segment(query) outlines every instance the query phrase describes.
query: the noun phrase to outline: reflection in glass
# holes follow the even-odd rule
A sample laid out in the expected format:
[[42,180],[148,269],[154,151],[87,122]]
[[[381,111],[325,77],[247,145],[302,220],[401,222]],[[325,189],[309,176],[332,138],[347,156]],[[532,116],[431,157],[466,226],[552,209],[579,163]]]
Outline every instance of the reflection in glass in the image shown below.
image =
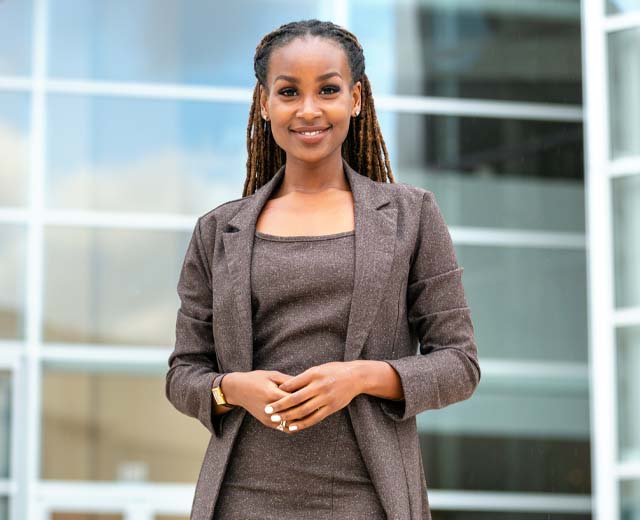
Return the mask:
[[472,312],[481,357],[522,360],[587,362],[588,354],[586,288],[586,255],[584,250],[545,249],[529,247],[498,247],[457,245],[458,261],[465,270],[463,274],[466,292]]
[[25,294],[26,236],[26,227],[22,225],[6,224],[0,224],[0,257],[1,261],[0,278],[0,339],[16,340],[24,338],[25,322]]
[[589,403],[588,381],[575,382],[554,378],[541,379],[515,378],[507,382],[486,376],[480,383],[472,398],[439,410],[423,412],[418,417],[424,468],[430,488],[482,491],[541,492],[591,494]]
[[[0,187],[0,206],[23,206],[27,204],[28,171],[29,167],[29,95],[22,93],[0,92]],[[2,13],[7,3],[0,3],[0,28],[2,25]],[[0,52],[0,68],[2,63],[2,56]],[[9,5],[16,4],[9,1]]]
[[33,24],[32,15],[32,1],[1,1],[0,6],[0,48],[0,75],[17,76],[25,76],[31,74],[31,57],[32,35],[31,29]]
[[623,13],[640,10],[640,0],[607,0],[607,14],[612,14]]
[[43,442],[42,477],[46,479],[132,482],[170,482],[195,483],[210,434],[197,420],[180,414],[165,397],[165,379],[163,375],[55,371],[46,369],[43,374]]
[[621,480],[620,484],[621,520],[636,520],[640,514],[640,481],[636,480],[632,481]]
[[[11,374],[6,371],[0,371],[0,479],[6,479],[10,478],[10,448],[11,416],[11,404],[12,400],[11,381]],[[0,519],[2,519],[2,515],[0,512]]]
[[640,28],[612,32],[608,36],[608,43],[610,122],[611,133],[610,140],[610,154],[613,159],[626,156],[635,156],[640,154],[640,97],[638,93],[640,89]]
[[176,287],[191,232],[119,230],[82,228],[51,227],[45,230],[45,253],[44,340],[54,342],[79,342],[134,345],[171,346],[175,338],[175,316],[179,303]]
[[533,0],[504,1],[463,0],[397,2],[393,0],[349,0],[349,27],[357,35],[365,50],[367,71],[374,93],[489,99],[582,104],[580,0],[547,1]]
[[640,235],[640,174],[614,178],[612,187],[613,205],[613,229],[615,276],[615,302],[617,307],[640,306],[640,240],[637,239]]
[[227,2],[164,0],[160,9],[155,0],[112,0],[108,2],[77,2],[73,0],[56,0],[49,9],[49,24],[50,74],[56,76],[132,81],[182,83],[247,87],[254,85],[253,56],[261,36],[292,20],[316,17],[328,18],[330,3],[315,0],[301,2],[293,0],[271,0],[258,4],[251,0],[238,0]]
[[624,327],[617,329],[616,334],[617,345],[618,395],[618,429],[621,461],[631,461],[636,462],[640,461],[640,418],[638,414],[640,407],[640,381],[637,376],[640,371],[640,326]]
[[448,219],[448,224],[455,225],[580,232],[584,232],[584,182],[582,124],[573,123],[403,114],[385,113],[380,114],[382,131],[389,148],[396,179],[434,191]]
[[49,166],[46,200],[49,207],[140,212],[162,212],[200,215],[224,202],[241,197],[246,171],[246,133],[249,105],[166,100],[89,97],[70,95],[52,95],[49,100],[48,146]]

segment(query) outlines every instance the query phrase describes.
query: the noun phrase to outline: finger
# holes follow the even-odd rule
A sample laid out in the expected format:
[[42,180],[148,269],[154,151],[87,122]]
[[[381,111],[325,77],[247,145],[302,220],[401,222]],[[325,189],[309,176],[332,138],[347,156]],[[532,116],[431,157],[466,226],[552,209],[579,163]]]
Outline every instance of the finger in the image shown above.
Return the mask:
[[268,378],[275,383],[279,385],[294,377],[294,376],[289,375],[278,371],[270,371],[268,375]]
[[284,410],[272,415],[272,421],[274,416],[278,417],[282,420],[286,420],[290,422],[303,419],[317,410],[326,404],[324,399],[320,396],[316,396],[316,397],[305,402],[297,406]]
[[278,389],[282,394],[275,400],[265,406],[265,413],[272,414],[289,409],[317,396],[316,390],[312,387],[308,386],[293,393],[288,393]]
[[310,427],[318,423],[328,416],[330,412],[328,409],[328,406],[322,406],[317,410],[309,415],[301,419],[295,420],[290,423],[288,422],[286,426],[286,431],[293,432],[301,431]]
[[293,392],[309,384],[313,380],[314,376],[314,372],[307,370],[298,375],[291,378],[279,385],[281,389],[287,392]]

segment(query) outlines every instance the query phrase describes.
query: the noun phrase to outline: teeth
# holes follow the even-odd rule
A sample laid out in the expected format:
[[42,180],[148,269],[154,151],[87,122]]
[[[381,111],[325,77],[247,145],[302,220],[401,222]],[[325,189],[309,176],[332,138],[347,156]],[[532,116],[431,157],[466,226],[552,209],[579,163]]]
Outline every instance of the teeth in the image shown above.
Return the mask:
[[314,131],[312,132],[300,132],[301,134],[311,136],[316,135],[322,132],[323,131]]

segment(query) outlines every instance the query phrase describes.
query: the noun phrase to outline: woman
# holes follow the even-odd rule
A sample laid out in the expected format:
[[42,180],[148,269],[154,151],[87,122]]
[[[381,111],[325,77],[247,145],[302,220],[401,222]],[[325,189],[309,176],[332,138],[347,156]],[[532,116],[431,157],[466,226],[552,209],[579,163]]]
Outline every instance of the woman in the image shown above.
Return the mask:
[[177,316],[175,349],[169,359],[166,396],[178,410],[201,421],[212,434],[196,487],[191,519],[388,519],[431,519],[415,417],[418,413],[470,398],[480,379],[473,327],[450,234],[432,192],[394,181],[364,68],[364,52],[353,33],[331,23],[309,20],[286,24],[264,37],[257,47],[254,66],[257,79],[247,134],[249,156],[243,197],[218,206],[198,219],[184,262],[177,289],[182,302]]

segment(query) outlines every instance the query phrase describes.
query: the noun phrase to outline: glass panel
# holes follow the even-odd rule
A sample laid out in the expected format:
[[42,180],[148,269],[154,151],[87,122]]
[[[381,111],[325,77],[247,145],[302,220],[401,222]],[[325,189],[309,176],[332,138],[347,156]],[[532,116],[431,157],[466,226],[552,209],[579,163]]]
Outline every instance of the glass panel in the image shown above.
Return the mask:
[[44,340],[55,342],[77,342],[137,345],[170,346],[175,338],[175,316],[179,303],[176,288],[191,232],[121,230],[55,227],[45,230],[45,253]]
[[613,230],[615,273],[615,301],[617,307],[640,306],[640,240],[637,239],[640,235],[640,173],[635,175],[616,178],[612,181],[613,209]]
[[32,1],[1,1],[0,6],[0,48],[0,75],[16,75],[20,76],[29,75],[31,71],[31,49]]
[[620,486],[621,514],[621,520],[637,520],[640,514],[640,482],[636,480],[637,481],[621,481]]
[[50,207],[141,212],[153,211],[192,214],[203,214],[223,202],[241,197],[246,171],[246,130],[249,108],[241,104],[231,104],[55,95],[50,98],[48,144],[50,168],[46,197]]
[[584,232],[584,176],[582,124],[538,121],[384,113],[379,114],[383,134],[389,149],[396,180],[423,187],[435,192],[450,225]]
[[367,72],[375,92],[387,94],[418,95],[582,104],[580,0],[529,0],[507,1],[479,0],[439,0],[400,2],[393,0],[349,0],[349,27],[357,36],[365,50]]
[[547,513],[532,513],[510,512],[506,513],[461,511],[442,511],[432,510],[432,520],[591,520],[592,516],[589,514],[577,514],[562,513],[558,514],[551,510]]
[[610,120],[611,136],[610,135],[611,158],[640,155],[640,98],[637,94],[640,90],[640,28],[612,32],[608,36],[608,44]]
[[587,318],[586,255],[583,250],[568,250],[513,247],[465,246],[457,245],[456,249],[460,266],[465,267],[464,276],[465,289],[472,312],[481,357],[485,359],[493,358],[523,360],[588,362]]
[[640,371],[640,326],[620,328],[616,330],[618,371],[618,412],[620,455],[621,461],[640,461],[640,417],[637,412],[640,408],[640,381],[637,376]]
[[[0,371],[0,479],[6,479],[10,478],[10,462],[11,422],[12,384],[11,374],[6,371]],[[3,517],[0,512],[0,519]]]
[[64,512],[52,512],[50,516],[50,520],[123,520],[124,516],[120,514],[92,513]]
[[514,377],[509,381],[488,377],[482,379],[472,399],[460,402],[440,410],[421,413],[418,417],[423,461],[427,480],[432,489],[453,489],[475,491],[543,492],[591,494],[589,406],[588,381],[574,382],[556,377],[534,379]]
[[24,225],[0,224],[0,255],[2,267],[0,271],[0,338],[14,340],[24,338],[25,318],[25,297],[26,231]]
[[319,0],[302,2],[295,0],[271,0],[258,5],[252,0],[239,0],[228,2],[165,0],[159,9],[156,0],[112,0],[108,2],[78,2],[74,0],[59,0],[51,4],[49,33],[50,73],[55,76],[180,83],[253,87],[255,80],[253,73],[253,55],[262,35],[294,19],[318,17],[326,18],[329,13],[327,3]]
[[622,13],[639,10],[640,8],[640,0],[607,0],[607,14],[611,14]]
[[[0,187],[0,206],[16,206],[27,205],[27,194],[29,159],[29,95],[21,93],[0,92]],[[2,18],[1,14],[6,5],[11,5],[16,3],[0,3],[0,28],[2,24]],[[3,53],[0,53],[0,65],[2,62]]]
[[165,379],[163,375],[59,371],[47,369],[43,375],[43,444],[42,477],[46,479],[134,482],[172,482],[195,483],[210,434],[197,420],[181,414],[164,398]]

